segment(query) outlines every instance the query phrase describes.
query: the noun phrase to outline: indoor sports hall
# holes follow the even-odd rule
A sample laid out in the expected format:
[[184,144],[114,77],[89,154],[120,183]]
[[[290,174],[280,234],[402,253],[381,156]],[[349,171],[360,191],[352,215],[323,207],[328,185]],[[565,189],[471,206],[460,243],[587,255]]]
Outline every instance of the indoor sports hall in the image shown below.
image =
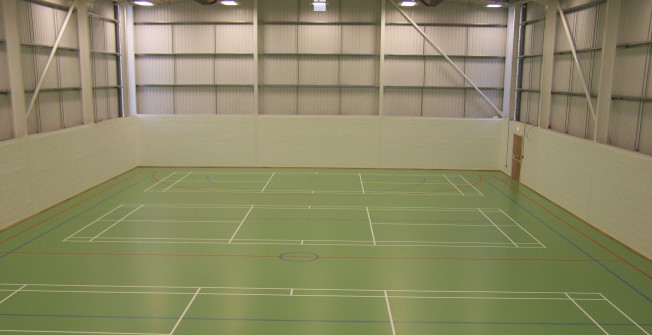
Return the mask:
[[0,335],[201,335],[205,334],[252,335],[652,335],[652,0],[166,0],[0,0]]

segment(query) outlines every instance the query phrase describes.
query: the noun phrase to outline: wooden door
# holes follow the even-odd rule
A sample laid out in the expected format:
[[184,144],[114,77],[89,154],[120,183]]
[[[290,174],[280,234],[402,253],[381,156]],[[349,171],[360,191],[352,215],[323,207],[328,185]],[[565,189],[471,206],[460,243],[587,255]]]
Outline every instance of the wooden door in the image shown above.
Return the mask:
[[520,177],[521,167],[523,155],[523,137],[515,134],[513,138],[513,152],[512,167],[512,171],[511,178],[517,181],[520,181]]

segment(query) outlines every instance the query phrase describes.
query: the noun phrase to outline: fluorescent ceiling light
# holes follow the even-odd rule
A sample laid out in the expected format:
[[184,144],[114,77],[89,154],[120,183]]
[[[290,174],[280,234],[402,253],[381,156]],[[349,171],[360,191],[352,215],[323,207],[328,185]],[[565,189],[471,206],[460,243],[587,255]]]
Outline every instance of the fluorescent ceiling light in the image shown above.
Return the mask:
[[236,1],[230,0],[222,0],[221,3],[222,5],[229,6],[236,6],[240,4]]
[[141,6],[153,6],[154,4],[152,2],[148,1],[134,1],[134,4]]
[[314,0],[312,4],[313,6],[313,10],[316,12],[325,12],[326,10],[326,0]]
[[502,4],[499,2],[491,2],[487,4],[486,7],[491,8],[498,8],[502,7]]
[[400,6],[407,7],[412,7],[417,5],[417,2],[414,0],[403,0]]

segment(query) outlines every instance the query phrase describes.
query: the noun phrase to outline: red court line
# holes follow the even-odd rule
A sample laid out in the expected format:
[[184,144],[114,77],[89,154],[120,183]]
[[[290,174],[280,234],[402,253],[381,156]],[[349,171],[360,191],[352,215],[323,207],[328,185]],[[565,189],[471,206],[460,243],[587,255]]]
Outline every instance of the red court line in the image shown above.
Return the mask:
[[[102,194],[111,189],[112,189],[136,176],[140,175],[140,172],[124,179],[109,187],[96,193],[81,200],[65,208],[42,219],[38,222],[8,237],[3,240],[0,240],[0,244],[4,243],[13,239],[29,231],[55,217],[59,215],[69,211],[74,208],[90,199],[94,198],[101,194]],[[29,218],[7,228],[7,230],[17,226],[29,220]]]
[[504,184],[521,195],[529,200],[537,206],[545,211],[560,221],[600,247],[614,256],[621,262],[626,264],[633,269],[639,272],[648,278],[652,280],[652,275],[647,273],[625,259],[613,251],[573,225],[540,204],[529,196],[523,193],[517,188],[516,188],[509,183],[504,181],[498,177],[494,176],[495,179]]
[[[319,259],[341,259],[394,260],[437,261],[498,261],[521,262],[571,262],[582,263],[611,262],[618,263],[622,260],[606,259],[602,260],[580,259],[558,259],[536,258],[466,258],[444,257],[401,257],[367,256],[321,256],[320,254]],[[52,255],[75,256],[109,256],[132,257],[205,257],[226,258],[230,257],[235,258],[279,258],[279,255],[224,254],[184,254],[162,253],[104,253],[90,252],[86,253],[82,252],[33,252],[25,251],[23,252],[11,252],[12,255]],[[284,257],[297,259],[308,258],[314,258],[313,256],[291,255]],[[10,252],[0,252],[0,254],[6,254]]]

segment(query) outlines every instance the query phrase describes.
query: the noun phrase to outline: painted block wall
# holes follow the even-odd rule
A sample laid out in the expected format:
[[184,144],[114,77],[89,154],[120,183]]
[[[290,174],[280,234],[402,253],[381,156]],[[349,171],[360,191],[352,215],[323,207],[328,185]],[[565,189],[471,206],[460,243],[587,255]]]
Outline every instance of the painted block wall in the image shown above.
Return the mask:
[[[652,231],[652,157],[543,129],[524,125],[518,122],[511,122],[508,131],[510,138],[518,129],[524,137],[524,157],[521,178],[521,182],[601,230],[648,257],[652,259],[652,245],[650,241]],[[503,169],[505,173],[510,173],[511,166]],[[511,158],[511,148],[508,153]]]
[[448,119],[355,117],[247,116],[180,116],[150,115],[138,117],[139,128],[141,165],[150,166],[254,166],[277,167],[356,167],[379,168],[456,169],[482,169],[499,170],[504,121],[488,119]]
[[23,138],[0,142],[0,208],[0,229],[8,226],[54,205],[126,171],[138,165],[138,144],[135,140],[136,124],[135,118],[122,118],[43,134],[33,135]]

